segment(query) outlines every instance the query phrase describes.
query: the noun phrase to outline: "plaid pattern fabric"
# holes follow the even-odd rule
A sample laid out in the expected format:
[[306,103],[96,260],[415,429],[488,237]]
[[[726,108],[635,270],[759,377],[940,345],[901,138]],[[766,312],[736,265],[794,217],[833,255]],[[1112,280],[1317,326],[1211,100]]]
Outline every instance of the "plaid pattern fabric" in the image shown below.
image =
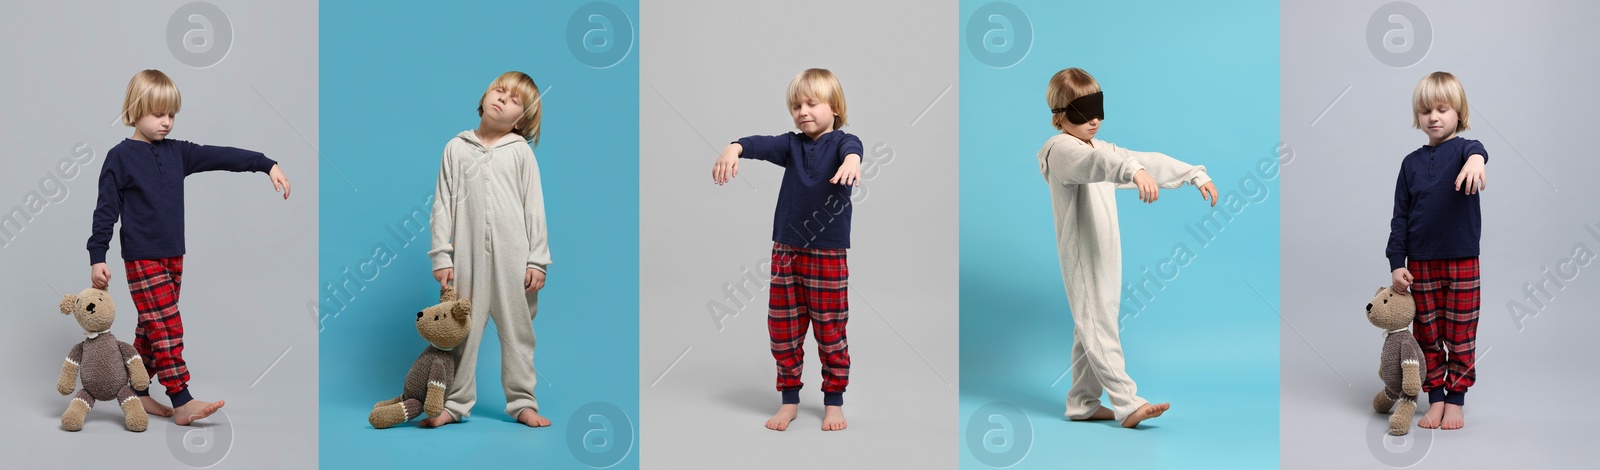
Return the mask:
[[771,350],[777,365],[777,387],[779,391],[802,388],[801,374],[804,352],[804,339],[808,326],[812,327],[823,366],[822,372],[823,380],[822,389],[825,393],[843,392],[848,383],[850,361],[846,338],[846,326],[848,318],[848,271],[845,248],[805,249],[775,242],[772,253],[768,324]]
[[183,328],[178,306],[182,272],[182,256],[165,258],[125,261],[125,265],[130,292],[139,313],[134,346],[144,363],[150,377],[159,379],[169,395],[176,394],[184,390],[190,377],[182,355],[183,347]]
[[1475,383],[1475,342],[1480,303],[1480,273],[1478,257],[1460,259],[1409,261],[1408,268],[1414,278],[1411,290],[1415,300],[1417,315],[1413,324],[1413,333],[1426,358],[1427,374],[1423,384],[1423,390],[1430,391],[1442,388],[1453,392],[1466,390]]

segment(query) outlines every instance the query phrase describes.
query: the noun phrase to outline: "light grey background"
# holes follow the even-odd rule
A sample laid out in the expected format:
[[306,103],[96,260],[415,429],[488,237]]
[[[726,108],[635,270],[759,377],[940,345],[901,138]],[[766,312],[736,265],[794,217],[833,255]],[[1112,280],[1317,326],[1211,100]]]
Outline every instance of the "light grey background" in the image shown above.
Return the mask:
[[[8,216],[81,142],[93,158],[66,183],[63,197],[51,182],[41,194],[58,196],[0,250],[0,292],[12,320],[3,331],[5,398],[16,413],[0,434],[11,468],[176,468],[225,455],[218,468],[310,468],[316,465],[317,346],[315,316],[308,308],[316,293],[317,219],[317,2],[211,2],[228,17],[234,38],[223,60],[204,69],[182,64],[166,43],[169,20],[185,1],[127,2],[100,1],[86,6],[77,2],[11,2],[0,20],[0,63],[7,64],[0,92],[0,130],[7,152],[0,160],[0,207]],[[206,427],[178,428],[167,418],[154,418],[143,434],[125,431],[116,402],[97,403],[81,433],[60,431],[60,416],[70,400],[53,390],[64,355],[83,336],[80,326],[56,309],[62,294],[77,292],[91,283],[86,249],[99,171],[107,150],[134,132],[117,120],[129,78],[142,68],[162,69],[177,83],[184,99],[171,138],[257,150],[278,161],[292,183],[292,197],[284,202],[263,173],[215,172],[192,175],[186,182],[187,253],[181,305],[192,388],[198,399],[228,401]],[[107,259],[118,315],[112,331],[121,341],[133,342],[137,313],[128,291],[119,244],[114,241]],[[152,383],[152,393],[166,403],[162,386]]]
[[[1431,44],[1422,60],[1404,69],[1384,64],[1368,47],[1368,22],[1385,2],[1284,2],[1281,13],[1281,135],[1296,157],[1283,170],[1280,460],[1285,468],[1381,468],[1415,463],[1415,468],[1574,468],[1591,466],[1588,449],[1600,433],[1586,421],[1584,403],[1600,383],[1594,372],[1597,355],[1589,340],[1600,327],[1600,265],[1589,264],[1519,329],[1507,304],[1514,301],[1530,306],[1522,289],[1558,267],[1579,243],[1594,253],[1600,242],[1584,225],[1600,227],[1599,190],[1591,182],[1600,165],[1586,136],[1593,133],[1592,104],[1600,100],[1600,68],[1593,60],[1600,33],[1590,27],[1600,8],[1584,2],[1414,2],[1432,28]],[[1465,430],[1433,431],[1413,427],[1409,448],[1386,449],[1381,445],[1383,416],[1371,411],[1370,398],[1382,387],[1376,375],[1382,333],[1365,320],[1362,309],[1376,288],[1390,283],[1385,254],[1396,176],[1403,156],[1427,142],[1422,132],[1411,128],[1410,99],[1417,80],[1436,69],[1454,73],[1465,85],[1473,128],[1461,136],[1482,141],[1490,156],[1483,210],[1481,315],[1478,333],[1478,381],[1467,397]]]
[[[790,2],[698,2],[693,9],[657,1],[642,4],[640,105],[641,133],[640,361],[642,462],[652,468],[735,468],[774,465],[780,468],[951,468],[956,465],[958,376],[957,331],[957,6],[955,1],[924,3],[915,8],[888,2],[811,1],[801,9]],[[720,188],[710,181],[712,163],[727,142],[752,134],[773,135],[793,130],[783,95],[792,76],[809,67],[829,68],[839,77],[847,98],[850,124],[841,130],[860,136],[865,148],[864,200],[858,197],[852,222],[849,337],[852,367],[845,408],[849,429],[839,432],[821,432],[820,364],[808,333],[801,416],[782,434],[762,427],[780,403],[766,328],[767,272],[760,265],[770,259],[772,218],[783,169],[761,161],[742,160],[739,177]],[[752,298],[718,330],[706,303],[724,300],[724,284],[741,282],[744,268],[754,273]]]

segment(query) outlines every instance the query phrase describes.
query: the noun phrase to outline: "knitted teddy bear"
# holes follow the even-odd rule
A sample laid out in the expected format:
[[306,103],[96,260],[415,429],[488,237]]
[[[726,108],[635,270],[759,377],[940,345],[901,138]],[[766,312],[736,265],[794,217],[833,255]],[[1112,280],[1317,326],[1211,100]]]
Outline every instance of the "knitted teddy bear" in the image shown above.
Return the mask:
[[83,386],[72,400],[62,418],[62,428],[68,431],[78,431],[82,429],[86,415],[96,401],[118,400],[124,414],[126,429],[137,432],[147,430],[148,417],[134,390],[146,390],[149,385],[149,377],[140,357],[132,345],[117,340],[109,331],[115,316],[115,310],[109,292],[88,287],[76,295],[66,295],[58,305],[62,314],[72,314],[85,332],[86,339],[73,347],[66,358],[58,382],[58,392],[65,396],[73,392],[76,381],[81,377]]
[[453,381],[458,359],[449,351],[464,342],[468,334],[471,311],[470,301],[459,299],[453,288],[446,287],[441,290],[440,303],[418,312],[416,326],[421,336],[430,343],[408,371],[401,396],[377,403],[369,415],[369,422],[374,428],[384,429],[410,420],[425,412],[430,418],[436,417],[442,412],[446,391]]
[[1415,303],[1410,295],[1394,293],[1388,286],[1377,290],[1375,296],[1367,306],[1367,316],[1371,324],[1385,330],[1385,339],[1380,360],[1379,375],[1386,387],[1373,398],[1373,407],[1376,412],[1383,413],[1392,411],[1389,421],[1389,434],[1398,436],[1408,434],[1421,385],[1423,353],[1415,339],[1408,329],[1415,315]]

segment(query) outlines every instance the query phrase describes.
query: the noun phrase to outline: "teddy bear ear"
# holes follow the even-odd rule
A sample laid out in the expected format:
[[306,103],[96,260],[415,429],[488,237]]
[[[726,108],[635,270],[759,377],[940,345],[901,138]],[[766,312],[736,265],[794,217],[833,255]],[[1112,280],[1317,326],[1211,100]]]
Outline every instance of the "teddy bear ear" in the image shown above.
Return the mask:
[[454,288],[450,286],[445,286],[441,288],[440,299],[440,303],[456,300],[458,296]]
[[63,314],[72,314],[74,309],[75,309],[78,297],[70,294],[63,297],[59,305],[60,312]]
[[452,310],[452,317],[460,323],[465,324],[470,317],[470,303],[463,301],[456,303]]
[[1378,288],[1375,294],[1375,295],[1382,294],[1389,287],[1382,287]]

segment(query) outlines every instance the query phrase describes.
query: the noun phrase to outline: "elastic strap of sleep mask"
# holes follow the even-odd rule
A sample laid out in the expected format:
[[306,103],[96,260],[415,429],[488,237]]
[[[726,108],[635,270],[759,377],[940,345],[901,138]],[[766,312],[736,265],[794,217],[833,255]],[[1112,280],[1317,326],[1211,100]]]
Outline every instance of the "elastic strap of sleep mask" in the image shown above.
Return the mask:
[[1066,108],[1053,108],[1051,113],[1064,113],[1067,120],[1073,124],[1082,124],[1094,118],[1106,119],[1103,109],[1103,92],[1097,92],[1079,97],[1070,102]]

